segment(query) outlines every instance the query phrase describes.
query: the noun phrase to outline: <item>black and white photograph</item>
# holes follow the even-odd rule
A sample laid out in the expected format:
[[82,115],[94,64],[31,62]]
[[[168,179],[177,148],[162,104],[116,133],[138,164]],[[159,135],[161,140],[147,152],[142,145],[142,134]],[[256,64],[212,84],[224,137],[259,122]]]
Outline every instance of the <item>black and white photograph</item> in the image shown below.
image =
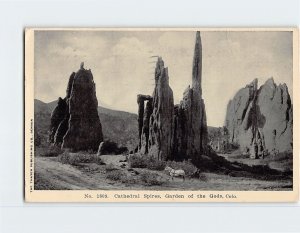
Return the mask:
[[[25,88],[26,103],[24,108],[32,113],[24,115],[30,124],[31,139],[28,157],[30,191],[98,190],[107,191],[165,191],[230,192],[234,194],[223,194],[228,198],[236,198],[234,191],[295,191],[294,167],[293,146],[293,70],[296,29],[274,29],[270,30],[228,29],[209,30],[195,29],[45,29],[27,29],[26,34],[32,33],[31,54],[25,52],[26,59],[32,61],[31,74],[25,83],[34,92],[29,96]],[[132,195],[119,194],[125,198],[139,197]],[[175,197],[171,195],[162,198]]]

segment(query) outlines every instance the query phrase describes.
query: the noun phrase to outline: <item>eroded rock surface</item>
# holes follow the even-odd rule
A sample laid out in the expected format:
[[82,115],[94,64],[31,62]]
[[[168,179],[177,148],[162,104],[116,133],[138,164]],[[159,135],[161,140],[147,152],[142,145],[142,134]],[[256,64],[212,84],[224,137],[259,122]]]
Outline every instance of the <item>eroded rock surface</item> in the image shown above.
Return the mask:
[[273,78],[269,78],[258,90],[257,79],[245,87],[238,91],[234,98],[227,105],[226,124],[230,137],[230,142],[237,144],[243,150],[250,150],[258,145],[258,150],[266,150],[270,153],[275,153],[287,151],[292,149],[292,129],[293,121],[291,101],[287,86],[285,84],[275,85]]
[[65,99],[60,98],[57,106],[52,113],[51,118],[51,126],[49,140],[50,142],[75,151],[82,150],[92,150],[97,151],[99,144],[103,141],[102,128],[98,114],[97,107],[98,107],[98,103],[96,95],[95,85],[91,71],[84,69],[82,64],[80,69],[75,73],[73,72],[70,76]]
[[149,154],[161,160],[179,160],[188,159],[197,160],[201,155],[206,153],[208,138],[206,118],[204,101],[202,97],[201,78],[202,80],[202,49],[200,33],[197,31],[194,54],[193,65],[192,87],[189,86],[184,92],[183,99],[180,104],[174,106],[173,93],[169,83],[168,69],[164,67],[164,61],[159,57],[156,65],[155,74],[155,88],[151,100],[148,101],[145,109],[144,107],[145,95],[138,95],[139,113],[139,151],[143,154]]
[[156,65],[155,76],[155,87],[153,95],[153,109],[152,113],[150,117],[149,128],[149,149],[148,153],[156,157],[160,160],[166,160],[170,158],[172,150],[171,148],[172,144],[173,120],[174,103],[173,96],[173,92],[169,85],[168,67],[165,69],[163,59],[159,58]]

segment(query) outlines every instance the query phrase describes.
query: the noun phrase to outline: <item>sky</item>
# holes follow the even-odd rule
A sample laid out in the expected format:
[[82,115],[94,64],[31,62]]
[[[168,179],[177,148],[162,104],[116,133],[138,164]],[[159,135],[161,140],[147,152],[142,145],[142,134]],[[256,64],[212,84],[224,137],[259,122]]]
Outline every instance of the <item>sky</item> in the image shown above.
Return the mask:
[[[170,86],[173,91],[175,104],[180,102],[184,91],[192,81],[192,65],[196,31],[85,31],[71,30],[51,31],[35,31],[34,48],[35,48],[34,57],[35,98],[45,102],[49,102],[65,96],[69,76],[78,70],[82,61],[87,69],[91,69],[96,85],[96,93],[99,105],[108,108],[136,113],[138,108],[136,98],[137,94],[152,94],[154,87],[154,73],[156,58],[151,56],[161,56],[169,73]],[[292,98],[292,76],[293,72],[292,61],[292,32],[201,31],[202,49],[202,80],[203,98],[205,102],[208,126],[224,126],[227,104],[234,96],[238,90],[257,78],[260,86],[272,76],[276,83],[286,83]]]

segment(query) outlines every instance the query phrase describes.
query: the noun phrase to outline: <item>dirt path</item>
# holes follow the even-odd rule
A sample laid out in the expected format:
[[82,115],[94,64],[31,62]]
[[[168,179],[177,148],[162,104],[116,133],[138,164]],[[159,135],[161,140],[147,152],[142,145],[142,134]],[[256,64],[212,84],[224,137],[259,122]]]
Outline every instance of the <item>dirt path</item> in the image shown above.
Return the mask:
[[55,189],[69,189],[73,190],[80,189],[114,189],[113,185],[106,182],[104,173],[99,169],[100,165],[95,165],[94,169],[90,169],[90,175],[80,170],[76,167],[67,164],[63,164],[57,161],[57,158],[53,157],[52,158],[42,157],[35,157],[35,172],[41,180],[45,180],[50,183],[49,185]]

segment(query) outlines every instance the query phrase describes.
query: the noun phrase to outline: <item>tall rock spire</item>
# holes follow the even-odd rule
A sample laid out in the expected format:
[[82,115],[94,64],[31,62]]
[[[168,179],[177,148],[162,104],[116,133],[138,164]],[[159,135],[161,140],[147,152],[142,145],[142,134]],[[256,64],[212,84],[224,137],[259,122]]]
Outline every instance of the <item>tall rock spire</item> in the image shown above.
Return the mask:
[[53,111],[51,117],[51,122],[49,140],[50,142],[62,147],[76,151],[83,150],[91,150],[96,151],[103,140],[102,127],[97,109],[98,107],[98,101],[96,95],[96,90],[91,71],[84,69],[82,62],[80,68],[76,73],[74,71],[70,76],[66,93],[66,97],[64,99],[60,98],[56,107]]
[[201,43],[200,32],[197,32],[194,52],[192,78],[192,87],[188,86],[183,95],[183,99],[179,105],[174,106],[173,93],[169,83],[168,69],[164,67],[164,63],[161,57],[158,58],[155,71],[155,86],[152,98],[148,101],[146,109],[144,109],[144,103],[139,103],[145,100],[145,95],[138,95],[139,111],[139,136],[140,140],[139,147],[139,151],[143,154],[147,154],[155,157],[160,160],[182,160],[191,159],[195,164],[199,164],[203,155],[207,154],[207,145],[208,137],[205,108],[204,100],[202,98],[201,78],[202,72],[202,47]]
[[196,39],[194,51],[193,65],[192,78],[192,89],[200,94],[200,98],[202,95],[202,89],[201,85],[202,77],[202,46],[200,33],[198,30],[196,34]]
[[207,141],[208,136],[207,129],[206,117],[204,100],[202,98],[202,89],[201,85],[202,77],[202,47],[200,33],[201,32],[197,31],[195,45],[193,61],[192,80],[192,87],[189,86],[185,91],[183,95],[183,99],[180,104],[177,110],[175,118],[175,127],[179,129],[174,137],[178,137],[178,141],[176,144],[180,146],[174,149],[175,157],[182,157],[191,159],[197,162],[201,156],[206,153]]

